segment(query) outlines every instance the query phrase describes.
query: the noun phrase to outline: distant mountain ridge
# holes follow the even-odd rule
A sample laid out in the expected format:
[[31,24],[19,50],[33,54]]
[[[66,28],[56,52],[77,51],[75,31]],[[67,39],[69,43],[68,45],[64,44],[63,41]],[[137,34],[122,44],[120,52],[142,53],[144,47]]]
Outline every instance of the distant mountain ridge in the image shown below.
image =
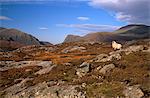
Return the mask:
[[0,28],[0,40],[11,41],[15,41],[25,45],[40,45],[40,43],[38,39],[31,35],[23,32],[16,29],[12,29]]
[[86,35],[81,37],[82,36],[73,35],[69,35],[65,38],[64,42],[71,42],[84,41],[88,41],[101,42],[99,41],[106,42],[110,42],[114,40],[123,41],[128,41],[132,40],[141,39],[149,38],[150,36],[150,26],[142,25],[133,24],[125,26],[124,26],[113,32],[102,32],[90,33]]
[[1,49],[12,50],[23,46],[30,45],[52,45],[52,44],[48,42],[44,42],[40,41],[35,37],[31,35],[16,29],[9,29],[1,27],[0,28],[0,47]]

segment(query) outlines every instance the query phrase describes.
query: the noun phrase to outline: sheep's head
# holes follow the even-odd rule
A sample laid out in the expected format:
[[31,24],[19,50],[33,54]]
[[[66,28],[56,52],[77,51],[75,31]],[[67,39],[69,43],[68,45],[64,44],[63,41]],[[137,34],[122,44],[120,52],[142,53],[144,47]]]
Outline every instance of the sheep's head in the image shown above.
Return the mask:
[[117,43],[114,41],[112,41],[112,44]]

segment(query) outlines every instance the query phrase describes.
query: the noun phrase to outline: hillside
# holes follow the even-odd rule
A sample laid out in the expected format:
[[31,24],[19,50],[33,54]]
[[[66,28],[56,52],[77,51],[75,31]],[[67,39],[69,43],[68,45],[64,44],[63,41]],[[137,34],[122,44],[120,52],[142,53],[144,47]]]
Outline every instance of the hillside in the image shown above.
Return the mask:
[[101,32],[91,33],[81,37],[82,36],[78,36],[68,35],[64,41],[65,42],[70,42],[85,41],[103,42],[110,42],[114,40],[121,41],[128,41],[140,39],[145,39],[150,37],[150,26],[142,25],[129,25],[122,27],[119,29],[113,32]]
[[0,27],[0,48],[4,50],[11,50],[16,49],[23,46],[32,45],[46,45],[50,44],[53,45],[50,43],[46,42],[42,42],[38,40],[38,39],[31,35],[23,32],[19,30],[15,29],[9,29]]
[[114,51],[111,47],[111,44],[107,43],[97,43],[79,42],[63,43],[58,45],[52,46],[43,46],[45,45],[37,46],[36,45],[30,46],[26,46],[13,51],[5,52],[0,52],[0,98],[62,98],[150,98],[150,63],[149,59],[150,55],[150,39],[144,40],[130,41],[123,44],[123,49]]

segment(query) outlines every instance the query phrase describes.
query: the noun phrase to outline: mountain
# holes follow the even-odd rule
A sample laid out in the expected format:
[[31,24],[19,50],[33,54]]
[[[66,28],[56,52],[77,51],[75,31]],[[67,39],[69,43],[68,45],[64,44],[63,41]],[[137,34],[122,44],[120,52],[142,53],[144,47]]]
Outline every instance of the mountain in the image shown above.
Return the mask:
[[132,25],[129,25],[122,27],[114,32],[117,33],[126,34],[130,34],[139,35],[148,34],[149,31],[150,33],[150,26],[142,25],[130,24]]
[[30,45],[44,45],[49,43],[45,43],[40,41],[35,37],[29,34],[28,34],[16,29],[11,29],[0,27],[0,48],[6,50],[12,50],[23,46]]
[[23,32],[16,29],[12,29],[0,28],[0,40],[11,41],[19,42],[19,43],[27,45],[40,45],[40,43],[38,39],[33,36]]
[[106,42],[110,42],[114,40],[123,41],[128,41],[138,39],[142,39],[149,38],[150,36],[150,26],[143,25],[139,25],[133,24],[132,25],[128,25],[120,28],[117,30],[113,32],[101,32],[91,33],[81,37],[81,36],[68,35],[65,40],[64,42],[70,42],[85,41],[89,41],[100,42],[98,41]]
[[82,39],[82,37],[75,35],[69,35],[65,38],[64,42],[67,42],[78,41]]

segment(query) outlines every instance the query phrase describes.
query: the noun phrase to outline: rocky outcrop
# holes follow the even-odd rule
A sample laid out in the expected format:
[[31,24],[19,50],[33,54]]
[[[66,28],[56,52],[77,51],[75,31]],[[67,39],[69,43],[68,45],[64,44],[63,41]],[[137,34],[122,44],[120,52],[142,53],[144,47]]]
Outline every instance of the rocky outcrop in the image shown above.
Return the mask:
[[[81,89],[81,86],[80,85],[63,85],[61,86],[61,84],[60,85],[54,85],[56,83],[52,81],[51,82],[43,82],[43,83],[40,83],[34,86],[26,88],[25,86],[24,88],[20,87],[19,86],[21,86],[21,84],[23,84],[23,82],[21,82],[20,84],[18,84],[19,89],[15,89],[16,87],[13,86],[13,87],[10,87],[8,89],[6,89],[6,91],[8,93],[7,96],[6,96],[7,98],[20,98],[21,97],[21,98],[31,98],[31,97],[34,97],[34,98],[86,98],[85,93],[84,92],[81,92],[77,90],[77,87],[78,89]],[[49,85],[54,85],[54,86],[49,86]],[[20,88],[22,88],[21,90]],[[22,80],[25,81],[25,80]],[[13,90],[12,90],[13,89]]]
[[95,62],[103,62],[112,61],[113,59],[120,60],[121,58],[121,57],[120,53],[114,52],[110,53],[109,55],[107,54],[101,54],[99,55],[95,58],[94,59]]

